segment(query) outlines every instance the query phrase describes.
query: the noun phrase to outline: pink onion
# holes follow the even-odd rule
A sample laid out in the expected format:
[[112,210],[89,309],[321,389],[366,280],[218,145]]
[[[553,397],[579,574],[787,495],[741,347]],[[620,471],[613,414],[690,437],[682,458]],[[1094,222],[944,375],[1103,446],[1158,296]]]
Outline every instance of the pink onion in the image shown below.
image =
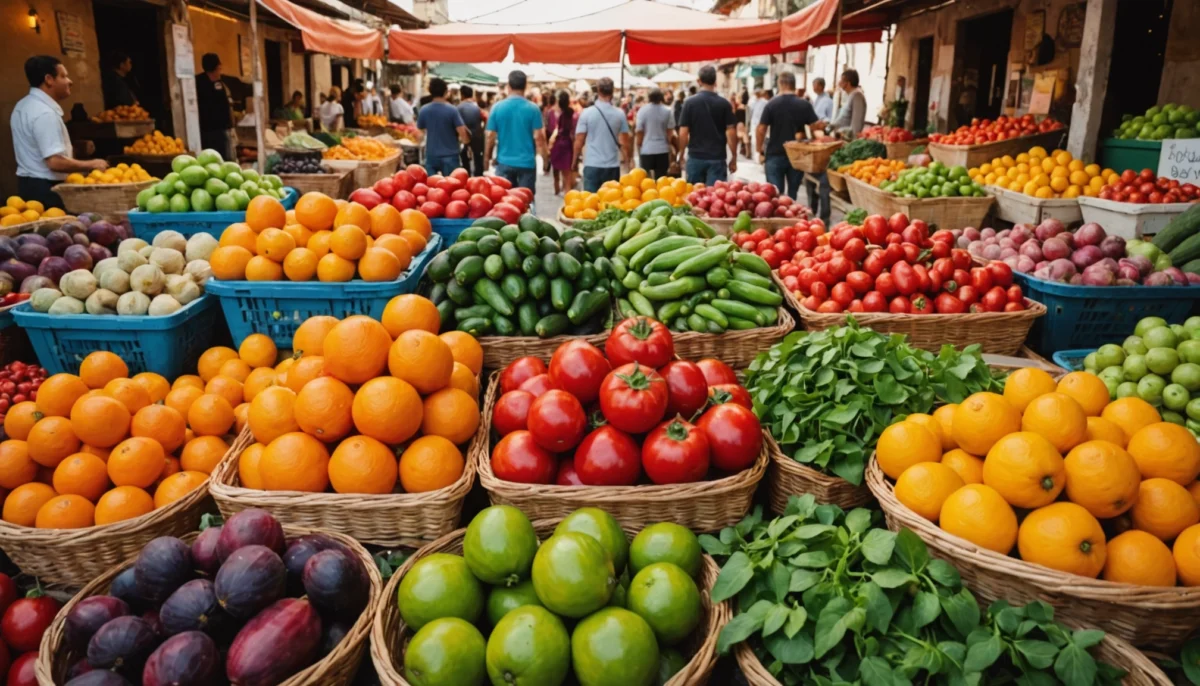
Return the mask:
[[967,248],[968,252],[974,255],[981,255],[984,246],[982,240],[973,240],[968,244]]
[[1107,265],[1097,264],[1092,264],[1085,269],[1082,274],[1082,281],[1084,285],[1093,286],[1110,286],[1115,284],[1116,276],[1115,272],[1107,268]]
[[974,227],[967,227],[963,229],[962,235],[965,236],[972,241],[981,239],[981,234],[980,230]]
[[1000,258],[1001,260],[1005,260],[1011,257],[1015,257],[1019,254],[1016,249],[1011,247],[1001,247]]
[[1064,232],[1057,235],[1056,237],[1064,243],[1070,250],[1074,250],[1077,246],[1074,235],[1069,232]]
[[999,238],[998,243],[1002,249],[1008,249],[1015,248],[1017,244],[1009,237],[1006,236],[1002,238]]
[[1049,238],[1056,236],[1065,231],[1065,227],[1061,221],[1053,218],[1048,218],[1038,225],[1035,230],[1035,235],[1038,239],[1043,241]]
[[964,235],[961,235],[956,238],[955,243],[955,247],[962,249],[968,249],[972,241]]
[[1049,263],[1049,269],[1055,280],[1064,280],[1077,273],[1077,269],[1074,263],[1067,259],[1057,259]]
[[983,228],[980,232],[981,237],[986,238],[995,237],[996,233],[995,229],[988,227],[990,228]]
[[1125,257],[1119,259],[1118,265],[1123,266],[1127,265],[1131,266],[1138,271],[1140,277],[1148,274],[1153,271],[1153,266],[1149,259],[1143,256],[1137,255],[1133,256]]
[[1167,274],[1163,272],[1154,272],[1146,277],[1142,282],[1143,286],[1176,286],[1175,281]]
[[1177,285],[1187,285],[1188,281],[1185,273],[1177,267],[1172,266],[1163,270],[1162,271],[1172,278]]
[[[1041,254],[1048,260],[1052,260],[1066,258],[1070,256],[1071,252],[1070,248],[1058,237],[1048,239],[1041,243],[1040,250]],[[1038,250],[1036,241],[1029,241],[1021,246],[1022,254],[1029,254],[1025,251],[1030,248]]]
[[985,245],[982,251],[981,256],[989,260],[996,260],[1000,259],[1001,253],[1001,248],[995,244]]
[[1020,255],[1012,255],[1001,258],[1004,263],[1014,270],[1019,271],[1023,271],[1019,269],[1020,259]]
[[1200,274],[1196,274],[1189,272],[1185,272],[1185,276],[1187,277],[1189,285],[1196,285],[1200,284]]
[[1033,236],[1032,231],[1027,226],[1022,224],[1018,224],[1013,229],[1009,237],[1017,244],[1020,245],[1034,237]]
[[1074,232],[1075,240],[1077,246],[1088,246],[1093,245],[1098,246],[1104,239],[1106,235],[1102,227],[1098,223],[1091,222],[1085,224]]
[[1099,245],[1101,252],[1107,257],[1118,259],[1124,257],[1126,253],[1126,243],[1124,239],[1118,236],[1108,236],[1103,239]]
[[1104,258],[1098,247],[1091,245],[1086,245],[1075,250],[1071,255],[1070,259],[1079,269],[1084,269]]
[[1036,267],[1035,261],[1027,256],[1021,255],[1017,259],[1017,264],[1013,267],[1018,271],[1025,273],[1032,273]]
[[1135,282],[1140,279],[1141,275],[1137,268],[1130,264],[1121,264],[1117,270],[1117,274],[1120,279],[1126,279]]
[[1028,256],[1036,262],[1049,257],[1045,252],[1044,248],[1039,246],[1036,241],[1027,241],[1020,246],[1019,253],[1022,255]]
[[999,231],[996,235],[997,238],[1002,240],[1009,237],[1011,233],[1011,229],[1006,229]]

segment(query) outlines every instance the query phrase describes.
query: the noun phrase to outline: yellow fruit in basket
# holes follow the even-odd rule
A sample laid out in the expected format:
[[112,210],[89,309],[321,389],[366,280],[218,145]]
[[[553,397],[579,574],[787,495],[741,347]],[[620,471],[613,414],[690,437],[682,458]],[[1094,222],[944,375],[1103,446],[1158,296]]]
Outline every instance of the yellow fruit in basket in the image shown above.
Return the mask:
[[1141,482],[1136,500],[1131,511],[1132,519],[1134,527],[1152,534],[1165,541],[1175,538],[1185,529],[1200,522],[1200,508],[1187,490],[1182,486],[1170,480],[1162,478],[1152,478]]
[[1148,533],[1136,530],[1129,530],[1107,541],[1106,558],[1101,577],[1107,581],[1148,586],[1161,586],[1168,587],[1176,585],[1176,564],[1171,551],[1163,542]]
[[999,440],[988,453],[983,465],[983,482],[994,489],[1012,506],[1024,508],[1033,508],[1047,505],[1055,499],[1065,486],[1066,474],[1062,457],[1046,439],[1034,433],[1022,431],[1010,434]]
[[968,484],[951,494],[943,503],[939,518],[939,525],[946,532],[967,540],[983,548],[1007,555],[1016,542],[1018,530],[1017,518],[1011,506],[992,488],[982,484]]
[[1019,164],[1027,164],[1031,158],[1030,154],[1026,152],[1022,152],[1016,156],[1015,161]]
[[1104,382],[1095,375],[1081,371],[1069,373],[1060,379],[1055,390],[1076,400],[1084,410],[1085,414],[1090,417],[1099,417],[1109,403],[1109,394]]
[[953,449],[943,455],[941,463],[954,471],[965,484],[983,484],[982,474],[983,460],[960,449]]
[[1168,422],[1158,422],[1144,427],[1134,433],[1128,444],[1127,450],[1134,459],[1143,478],[1165,478],[1185,486],[1195,481],[1200,473],[1200,446],[1187,428]]
[[1051,504],[1030,512],[1020,526],[1018,537],[1018,549],[1022,560],[1064,572],[1092,578],[1097,577],[1104,566],[1107,551],[1105,535],[1099,521],[1082,507],[1073,503],[1061,502]]
[[1091,163],[1083,167],[1083,171],[1088,174],[1089,177],[1095,177],[1101,174],[1101,169],[1099,165],[1095,163]]
[[1195,586],[1200,585],[1200,525],[1194,525],[1184,530],[1176,539],[1173,546],[1172,553],[1180,584],[1186,586]]
[[1048,154],[1043,146],[1032,146],[1028,152],[1029,155],[1034,155],[1040,157],[1046,157]]
[[1145,401],[1135,397],[1127,397],[1115,400],[1104,407],[1100,416],[1112,422],[1121,428],[1126,437],[1127,441],[1142,428],[1162,421],[1161,417],[1155,408]]
[[943,504],[949,496],[966,484],[952,468],[938,462],[923,462],[907,468],[896,481],[894,492],[897,500],[917,514],[931,521],[937,521]]
[[1032,367],[1025,367],[1012,372],[1005,381],[1003,396],[1013,407],[1022,412],[1036,397],[1056,391],[1055,380],[1044,370]]
[[[1067,395],[1055,392],[1042,395],[1031,401],[1024,411],[1022,419],[1022,431],[1032,432],[1040,435],[1051,443],[1059,453],[1065,453],[1086,439],[1086,416],[1080,404]],[[1200,445],[1196,449],[1200,453]]]
[[1044,186],[1040,187],[1035,191],[1034,196],[1041,199],[1048,199],[1053,197],[1054,193],[1053,189],[1049,187]]
[[987,392],[980,392],[970,396],[955,408],[952,420],[952,435],[957,445],[968,452],[978,456],[986,455],[993,445],[1004,436],[1020,430],[1021,413],[998,394]]
[[938,440],[943,450],[947,450],[953,447],[952,442],[949,446],[947,441],[953,441],[945,436],[941,424],[931,415],[923,413],[913,413],[905,417],[904,421],[913,422],[924,427],[932,433]]
[[1102,440],[1088,440],[1072,449],[1064,461],[1066,476],[1066,494],[1069,500],[1082,506],[1099,519],[1107,519],[1118,516],[1132,507],[1137,497],[1141,478],[1134,459],[1119,446]]
[[926,428],[914,422],[901,421],[886,428],[880,435],[876,450],[876,457],[881,470],[888,476],[896,480],[908,467],[923,462],[940,462],[942,452],[940,440]]
[[1064,198],[1075,198],[1079,197],[1082,193],[1080,186],[1075,185],[1071,185],[1060,195]]

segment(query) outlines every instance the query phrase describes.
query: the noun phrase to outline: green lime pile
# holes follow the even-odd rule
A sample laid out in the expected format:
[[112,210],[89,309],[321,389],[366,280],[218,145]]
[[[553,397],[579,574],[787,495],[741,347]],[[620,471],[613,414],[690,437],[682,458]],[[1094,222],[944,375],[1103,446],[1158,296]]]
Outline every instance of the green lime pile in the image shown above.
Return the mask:
[[1107,385],[1112,399],[1136,396],[1159,408],[1163,420],[1185,426],[1195,434],[1200,435],[1200,316],[1191,316],[1182,324],[1169,324],[1161,317],[1146,317],[1139,321],[1133,332],[1121,345],[1105,344],[1084,359],[1084,369],[1099,376]]
[[422,557],[399,581],[397,604],[406,626],[415,632],[404,654],[405,679],[421,686],[471,686],[524,684],[554,686],[570,681],[585,686],[648,686],[664,683],[687,663],[675,647],[693,633],[701,622],[701,595],[694,579],[701,567],[702,555],[697,536],[678,524],[660,523],[646,527],[631,541],[611,514],[596,508],[580,508],[563,520],[540,546],[534,527],[519,509],[503,505],[486,508],[472,520],[465,533],[462,555],[436,553]]
[[883,190],[905,198],[982,197],[986,195],[981,185],[971,180],[967,169],[960,165],[949,167],[940,162],[935,161],[924,167],[917,167],[901,171],[895,181],[885,181],[879,186]]
[[1114,137],[1124,139],[1152,140],[1196,138],[1200,136],[1200,112],[1187,105],[1168,104],[1150,107],[1143,115],[1137,116],[1129,114],[1123,115],[1121,125],[1112,132]]
[[137,196],[138,209],[153,213],[173,212],[244,211],[252,198],[260,195],[267,195],[281,200],[284,192],[281,178],[274,174],[260,175],[255,169],[243,169],[235,162],[224,161],[217,151],[206,148],[195,157],[186,154],[177,156],[172,160],[172,171],[156,184],[140,192]]

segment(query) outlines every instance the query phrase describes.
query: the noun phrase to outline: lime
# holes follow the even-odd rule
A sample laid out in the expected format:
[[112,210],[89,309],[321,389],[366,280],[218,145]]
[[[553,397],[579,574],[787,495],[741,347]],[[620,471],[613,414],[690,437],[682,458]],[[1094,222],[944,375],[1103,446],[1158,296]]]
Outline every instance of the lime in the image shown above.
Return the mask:
[[1147,374],[1137,382],[1137,396],[1154,406],[1160,406],[1162,402],[1162,395],[1166,385],[1165,380],[1160,376],[1156,374]]
[[620,583],[618,583],[614,588],[611,596],[607,604],[610,607],[627,607],[628,599],[627,600],[628,590],[626,586]]
[[1138,385],[1136,382],[1128,381],[1123,381],[1116,387],[1115,398],[1134,397],[1138,395]]
[[466,530],[463,545],[463,555],[473,574],[482,581],[489,584],[510,586],[528,578],[538,546],[537,535],[528,518],[517,508],[507,505],[498,505],[486,508],[473,518]]
[[1084,370],[1094,373],[1100,368],[1097,361],[1098,359],[1096,351],[1086,354],[1083,363]]
[[509,612],[493,629],[486,648],[486,670],[493,685],[552,686],[562,683],[566,678],[570,665],[571,640],[561,620],[545,608],[538,606],[525,606]]
[[1121,381],[1119,373],[1115,378],[1101,376],[1100,378],[1104,383],[1108,391],[1110,400],[1116,399],[1117,389]]
[[197,156],[196,161],[203,165],[214,163],[219,164],[223,163],[223,159],[220,153],[214,149],[203,149]]
[[1200,391],[1200,365],[1192,362],[1184,362],[1174,368],[1171,374],[1171,381],[1184,387],[1187,391],[1191,392]]
[[1181,361],[1188,363],[1195,363],[1200,364],[1200,341],[1195,338],[1191,338],[1180,342],[1176,349],[1180,356]]
[[1194,315],[1185,320],[1183,325],[1187,330],[1192,331],[1200,328],[1200,315]]
[[222,165],[217,163],[209,163],[204,165],[204,169],[208,172],[210,178],[223,179],[226,173],[226,172]]
[[153,187],[148,187],[138,192],[136,199],[137,208],[143,211],[146,211],[150,199],[156,195]]
[[485,664],[486,642],[478,630],[468,622],[456,617],[435,619],[417,631],[407,646],[404,657],[404,670],[407,681],[414,686],[469,686],[486,684],[487,677]]
[[1186,426],[1186,418],[1178,412],[1170,410],[1163,410],[1161,414],[1163,421],[1173,423],[1182,426]]
[[220,194],[215,197],[215,206],[218,211],[238,211],[238,203],[229,192]]
[[187,183],[182,180],[176,180],[173,184],[176,193],[185,194],[190,194],[191,187]]
[[1171,383],[1164,388],[1162,394],[1162,400],[1163,406],[1169,410],[1180,411],[1185,409],[1190,400],[1190,393],[1185,387],[1177,383]]
[[482,613],[485,602],[483,587],[471,573],[462,557],[443,553],[436,553],[423,558],[412,566],[401,581],[397,591],[397,600],[400,613],[406,624],[418,630],[431,621],[443,617],[458,617],[474,623]]
[[229,187],[220,178],[212,177],[205,182],[204,188],[209,194],[215,197],[229,191]]
[[209,175],[205,168],[198,165],[187,167],[180,171],[180,180],[192,188],[202,187],[207,182]]
[[269,184],[271,188],[276,189],[281,189],[283,186],[282,179],[278,175],[272,174],[263,175],[263,179]]
[[535,557],[532,570],[532,580],[537,596],[544,606],[557,614],[577,618],[582,617],[604,606],[608,601],[616,584],[616,575],[607,553],[595,539],[583,533],[565,532],[550,537],[539,549]]
[[1145,354],[1148,350],[1141,337],[1135,335],[1131,335],[1126,338],[1122,345],[1122,347],[1128,355],[1141,354]]
[[[1170,375],[1179,363],[1179,355],[1173,347],[1152,347],[1145,356],[1146,366],[1151,372],[1161,375]],[[1151,332],[1152,334],[1165,329],[1159,329]]]
[[487,613],[490,625],[496,625],[505,614],[519,607],[530,605],[542,606],[536,594],[531,580],[525,580],[511,587],[493,587],[489,593],[487,600]]
[[261,190],[259,185],[256,181],[248,180],[239,185],[239,189],[249,194]]
[[245,177],[241,174],[240,170],[228,172],[224,178],[225,183],[231,188],[239,188],[245,181]]
[[1195,420],[1188,418],[1185,422],[1185,427],[1195,435],[1200,434],[1200,421]]
[[1168,326],[1163,326],[1150,329],[1142,336],[1143,342],[1150,350],[1157,348],[1175,348],[1179,341],[1178,337],[1172,329]]
[[1138,354],[1133,354],[1128,356],[1123,364],[1123,376],[1126,381],[1132,381],[1136,382],[1149,372],[1144,355]]
[[257,182],[260,178],[259,174],[256,169],[251,168],[247,168],[242,171],[243,176],[248,180]]
[[1134,335],[1143,337],[1152,329],[1168,326],[1166,320],[1160,317],[1153,316],[1141,319],[1135,326]]
[[238,189],[230,190],[230,194],[237,204],[237,209],[240,211],[245,210],[250,201],[250,198],[246,192]]
[[172,159],[171,166],[173,171],[177,173],[181,172],[186,168],[197,163],[197,159],[188,154],[181,154]]
[[1104,380],[1112,379],[1118,382],[1123,381],[1123,368],[1120,366],[1106,367],[1098,373],[1097,376]]
[[153,188],[157,194],[167,196],[173,195],[175,193],[174,182],[168,182],[165,179],[154,185]]
[[670,562],[679,566],[690,576],[695,577],[700,569],[702,553],[697,537],[687,528],[677,524],[668,522],[661,522],[646,527],[635,536],[631,545],[629,558],[631,570],[635,574],[654,562]]
[[187,196],[181,193],[171,196],[169,203],[169,211],[175,213],[182,213],[187,212],[191,209],[189,201]]
[[619,608],[605,608],[580,621],[573,632],[571,640],[572,663],[575,675],[581,686],[648,686],[653,683],[658,669],[658,647],[654,633],[648,624],[635,613]]
[[687,660],[678,650],[671,648],[665,648],[660,651],[659,661],[657,674],[655,682],[655,686],[663,686],[687,664]]
[[629,544],[627,535],[613,516],[599,508],[585,507],[572,512],[555,529],[555,534],[566,532],[584,533],[599,541],[613,563],[614,570],[618,575],[624,570],[628,559]]
[[629,590],[627,607],[646,620],[654,632],[661,646],[673,645],[690,635],[700,621],[701,603],[699,591],[693,579],[681,568],[671,563],[659,562],[650,565],[643,569],[634,577]]
[[191,194],[191,206],[193,211],[202,212],[212,211],[214,208],[214,200],[212,195],[202,188],[195,188]]
[[1105,344],[1095,351],[1095,360],[1097,368],[1106,368],[1112,366],[1118,366],[1122,364],[1126,357],[1126,353],[1120,346],[1113,344]]
[[155,194],[147,200],[146,211],[153,213],[159,213],[169,211],[170,207],[169,199],[165,195]]
[[1169,327],[1176,336],[1178,342],[1189,340],[1191,336],[1183,325],[1179,324],[1170,324]]
[[1189,419],[1200,421],[1200,398],[1194,398],[1186,405],[1185,412]]

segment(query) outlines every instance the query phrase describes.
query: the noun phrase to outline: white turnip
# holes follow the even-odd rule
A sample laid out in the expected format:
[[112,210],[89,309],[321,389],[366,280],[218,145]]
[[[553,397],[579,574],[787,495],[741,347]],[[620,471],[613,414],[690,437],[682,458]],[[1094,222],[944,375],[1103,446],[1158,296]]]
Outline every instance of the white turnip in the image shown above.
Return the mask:
[[1001,249],[999,245],[993,244],[984,246],[982,253],[982,257],[989,260],[995,260],[1000,259]]
[[1106,234],[1100,225],[1093,222],[1085,224],[1074,232],[1076,246],[1099,246],[1102,241],[1106,238]]

